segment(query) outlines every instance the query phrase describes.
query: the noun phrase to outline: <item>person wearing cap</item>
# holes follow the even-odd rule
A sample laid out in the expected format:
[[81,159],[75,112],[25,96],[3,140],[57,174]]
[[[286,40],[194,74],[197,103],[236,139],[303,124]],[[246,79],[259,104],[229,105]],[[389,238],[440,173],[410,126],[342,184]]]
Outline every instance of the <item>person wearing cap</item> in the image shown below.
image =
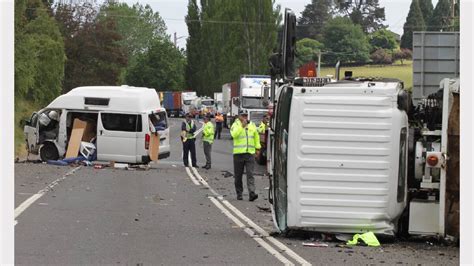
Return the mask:
[[230,132],[233,139],[233,156],[235,187],[238,200],[242,200],[242,193],[243,191],[242,178],[245,167],[247,178],[247,188],[249,192],[249,201],[257,200],[258,196],[255,192],[255,182],[253,174],[255,161],[254,156],[256,151],[260,149],[260,140],[256,125],[252,122],[248,120],[248,113],[242,110],[239,114],[238,118],[232,125]]
[[217,112],[216,116],[215,117],[216,127],[216,131],[215,138],[220,139],[221,137],[221,133],[224,120],[224,118],[220,112]]
[[192,166],[198,168],[196,160],[195,138],[194,134],[196,131],[196,126],[193,120],[192,119],[192,115],[189,113],[187,113],[181,127],[182,131],[181,137],[183,142],[183,162],[185,167],[189,167],[188,157],[189,159],[189,152],[191,155]]
[[211,157],[212,145],[214,138],[214,128],[213,124],[210,120],[210,116],[208,116],[210,115],[204,116],[203,136],[202,141],[203,139],[203,148],[206,160],[206,165],[202,168],[206,169],[210,169],[211,167]]

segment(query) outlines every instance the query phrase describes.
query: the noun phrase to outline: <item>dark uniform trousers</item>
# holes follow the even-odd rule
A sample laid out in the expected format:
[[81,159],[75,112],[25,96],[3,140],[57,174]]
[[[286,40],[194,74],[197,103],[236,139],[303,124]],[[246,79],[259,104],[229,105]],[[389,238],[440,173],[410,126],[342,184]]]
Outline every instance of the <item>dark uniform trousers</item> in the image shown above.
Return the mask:
[[237,195],[242,195],[243,189],[242,179],[244,171],[244,167],[245,167],[247,178],[247,188],[250,195],[255,193],[255,182],[253,174],[254,166],[255,162],[254,155],[247,153],[243,154],[233,154],[234,169],[235,187]]
[[196,166],[196,154],[195,143],[195,139],[187,139],[183,144],[183,162],[185,166],[188,166],[189,151],[191,154],[191,156],[192,166]]

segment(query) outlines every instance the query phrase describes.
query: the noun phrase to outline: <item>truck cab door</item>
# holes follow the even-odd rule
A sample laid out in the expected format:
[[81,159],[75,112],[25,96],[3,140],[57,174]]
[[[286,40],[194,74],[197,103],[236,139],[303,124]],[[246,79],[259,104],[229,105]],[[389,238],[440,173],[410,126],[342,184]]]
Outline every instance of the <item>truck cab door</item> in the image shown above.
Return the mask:
[[38,117],[38,113],[34,112],[30,118],[30,119],[26,121],[26,123],[24,127],[24,132],[27,148],[28,149],[30,153],[37,154],[39,146],[38,144],[39,140],[39,128]]

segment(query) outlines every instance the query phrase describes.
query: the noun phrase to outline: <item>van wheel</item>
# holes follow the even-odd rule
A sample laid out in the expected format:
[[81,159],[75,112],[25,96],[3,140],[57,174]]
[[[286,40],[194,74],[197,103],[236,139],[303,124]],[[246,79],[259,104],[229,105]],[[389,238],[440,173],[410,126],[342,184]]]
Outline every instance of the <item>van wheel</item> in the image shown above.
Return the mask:
[[51,143],[46,143],[40,148],[40,152],[39,150],[41,160],[45,162],[49,160],[58,160],[59,158],[59,154],[57,149],[55,145]]

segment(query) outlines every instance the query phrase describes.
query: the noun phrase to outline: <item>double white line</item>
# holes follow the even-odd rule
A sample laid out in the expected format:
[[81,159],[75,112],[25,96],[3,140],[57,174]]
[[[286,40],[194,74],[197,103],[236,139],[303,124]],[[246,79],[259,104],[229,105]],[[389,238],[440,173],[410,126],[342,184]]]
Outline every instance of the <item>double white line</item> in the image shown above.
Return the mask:
[[[202,185],[209,189],[209,191],[215,196],[207,196],[214,205],[240,228],[245,232],[261,246],[285,265],[296,265],[289,259],[291,259],[301,265],[312,265],[285,245],[276,239],[246,216],[214,190],[198,172],[195,167],[185,167],[187,173],[192,182],[196,185]],[[274,246],[270,245],[269,243],[273,244]],[[287,256],[286,258],[283,254]]]

